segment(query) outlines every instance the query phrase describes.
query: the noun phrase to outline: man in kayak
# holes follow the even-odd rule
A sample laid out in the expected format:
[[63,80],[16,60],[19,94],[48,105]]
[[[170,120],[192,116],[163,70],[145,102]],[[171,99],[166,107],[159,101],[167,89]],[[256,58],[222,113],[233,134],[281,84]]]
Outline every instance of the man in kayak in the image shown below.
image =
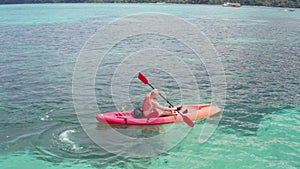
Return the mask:
[[[157,89],[155,89],[153,90],[145,96],[144,103],[143,101],[142,111],[144,115],[144,117],[157,117],[162,116],[173,115],[178,108],[176,106],[171,108],[167,107],[164,107],[160,105],[157,101],[158,97],[159,97],[159,93]],[[157,111],[157,109],[161,110],[162,111]]]

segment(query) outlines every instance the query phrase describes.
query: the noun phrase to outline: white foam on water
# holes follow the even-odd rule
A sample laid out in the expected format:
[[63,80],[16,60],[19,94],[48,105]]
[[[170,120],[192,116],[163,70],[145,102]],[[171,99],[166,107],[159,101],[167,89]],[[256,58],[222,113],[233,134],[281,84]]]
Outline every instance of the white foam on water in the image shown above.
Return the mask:
[[72,134],[77,132],[74,130],[65,130],[67,131],[63,131],[59,136],[59,140],[63,143],[67,145],[72,149],[70,150],[79,150],[83,148],[83,147],[80,146],[70,139],[71,135]]

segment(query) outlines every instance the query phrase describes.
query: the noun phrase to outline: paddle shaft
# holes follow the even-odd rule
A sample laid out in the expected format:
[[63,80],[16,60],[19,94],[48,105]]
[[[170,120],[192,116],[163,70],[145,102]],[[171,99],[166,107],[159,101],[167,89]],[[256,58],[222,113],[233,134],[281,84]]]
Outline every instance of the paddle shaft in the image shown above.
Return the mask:
[[[172,107],[174,107],[166,98],[159,93],[160,96]],[[149,83],[148,85],[153,89],[156,89]]]
[[[194,126],[194,122],[188,117],[180,112],[178,111],[180,110],[176,110],[176,112],[180,114],[183,119],[183,121],[187,124],[192,127]],[[148,85],[153,89],[155,89],[149,82],[147,78],[141,73],[140,74],[139,72],[138,77],[143,83]],[[159,94],[170,106],[174,107],[168,100],[159,93]],[[186,110],[183,112],[187,112],[187,108]]]
[[[183,121],[191,127],[195,126],[194,125],[193,121],[188,117],[179,111],[177,110],[175,111],[179,114],[180,114],[183,119]],[[174,107],[166,98],[159,93],[160,96],[172,107]],[[149,83],[148,84],[152,89],[156,89]],[[185,110],[186,112],[188,111],[186,110]]]

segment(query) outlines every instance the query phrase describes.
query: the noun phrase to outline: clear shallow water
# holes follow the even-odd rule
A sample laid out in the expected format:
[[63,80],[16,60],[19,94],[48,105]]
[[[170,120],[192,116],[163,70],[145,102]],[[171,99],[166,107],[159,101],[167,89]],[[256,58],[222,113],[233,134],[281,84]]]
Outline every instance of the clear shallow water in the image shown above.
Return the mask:
[[[300,168],[299,114],[299,98],[300,32],[299,11],[287,12],[280,8],[248,7],[237,9],[203,5],[166,5],[132,4],[45,4],[41,5],[0,5],[0,47],[1,51],[0,70],[0,146],[1,150],[0,165],[6,168],[74,168],[237,168]],[[208,141],[202,144],[197,141],[204,122],[197,122],[186,138],[166,153],[151,158],[137,159],[118,157],[100,148],[91,141],[82,130],[76,116],[72,100],[72,81],[73,69],[80,50],[89,37],[93,35],[99,27],[124,16],[144,12],[160,12],[179,16],[196,25],[210,40],[215,45],[224,66],[227,85],[227,96],[222,119],[216,131]],[[115,110],[109,91],[111,74],[117,61],[109,55],[97,73],[96,92],[98,105],[103,112]],[[208,76],[200,60],[194,58],[183,50],[184,59],[191,67],[197,76],[197,85],[190,83],[190,87],[198,87],[201,92],[201,104],[210,101],[210,88]],[[180,103],[177,92],[178,86],[172,84],[176,82],[166,74],[155,76],[155,71],[148,70],[153,82],[160,81],[157,87],[175,103]],[[147,88],[139,88],[140,82],[133,80],[129,92],[132,103],[138,105],[142,97],[137,94],[147,92]],[[139,129],[126,129],[118,128],[118,132],[138,137],[165,133],[163,131],[142,133]],[[123,49],[121,43],[114,52],[125,52],[131,49]],[[178,124],[181,132],[184,128],[185,124]],[[149,36],[145,41],[155,39],[155,36]],[[180,45],[172,48],[181,49]]]

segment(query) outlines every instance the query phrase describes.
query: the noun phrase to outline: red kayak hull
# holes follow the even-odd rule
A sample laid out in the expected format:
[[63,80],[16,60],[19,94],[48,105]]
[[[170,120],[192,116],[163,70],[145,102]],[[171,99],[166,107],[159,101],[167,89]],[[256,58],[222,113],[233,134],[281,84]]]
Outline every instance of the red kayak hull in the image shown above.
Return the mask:
[[[179,122],[184,122],[180,114],[176,115],[166,116],[154,118],[142,118],[138,119],[133,117],[132,114],[133,110],[129,110],[131,111],[115,112],[110,112],[102,114],[97,114],[96,119],[100,122],[108,124],[117,124],[138,125],[150,125],[165,124]],[[201,104],[197,105],[184,105],[181,110],[184,111],[182,110],[188,109],[188,113],[184,114],[187,116],[193,121],[198,120],[212,116],[222,111],[221,110],[221,109],[216,106],[214,106],[210,104]]]

